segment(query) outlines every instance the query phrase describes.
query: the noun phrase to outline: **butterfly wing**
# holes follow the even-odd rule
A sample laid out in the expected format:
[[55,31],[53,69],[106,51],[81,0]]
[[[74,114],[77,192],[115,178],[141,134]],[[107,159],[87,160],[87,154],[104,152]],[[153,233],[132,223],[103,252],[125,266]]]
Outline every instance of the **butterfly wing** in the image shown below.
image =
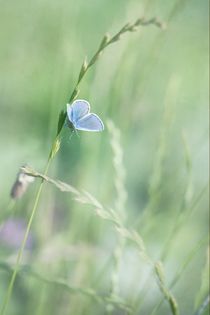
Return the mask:
[[72,104],[72,105],[67,104],[67,112],[68,118],[73,124],[76,127],[75,125],[77,121],[81,119],[88,114],[90,110],[90,106],[88,102],[84,100],[75,100]]
[[76,129],[86,131],[90,131],[94,132],[103,131],[104,129],[104,125],[102,121],[96,114],[90,113],[85,116],[77,121],[76,120],[75,127]]

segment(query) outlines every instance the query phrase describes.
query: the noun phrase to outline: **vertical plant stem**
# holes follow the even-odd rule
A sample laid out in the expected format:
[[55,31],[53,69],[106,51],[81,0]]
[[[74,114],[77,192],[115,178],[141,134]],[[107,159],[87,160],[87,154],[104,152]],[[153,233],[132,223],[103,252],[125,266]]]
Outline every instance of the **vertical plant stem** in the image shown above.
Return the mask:
[[[14,268],[9,284],[6,294],[1,311],[0,315],[4,315],[6,311],[12,292],[19,267],[23,254],[30,230],[36,211],[43,187],[44,183],[43,179],[38,189],[35,199],[34,205],[28,222],[27,226],[21,246],[19,250]],[[50,164],[52,160],[52,157],[50,157],[45,168],[44,174],[46,175],[48,171]]]

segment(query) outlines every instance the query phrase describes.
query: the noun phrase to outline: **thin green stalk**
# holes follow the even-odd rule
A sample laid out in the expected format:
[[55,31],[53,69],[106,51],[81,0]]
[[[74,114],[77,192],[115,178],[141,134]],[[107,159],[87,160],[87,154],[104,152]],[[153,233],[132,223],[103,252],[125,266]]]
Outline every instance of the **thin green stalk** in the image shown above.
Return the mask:
[[183,226],[183,225],[189,217],[193,211],[198,202],[206,191],[209,185],[210,184],[206,184],[199,194],[198,196],[193,203],[192,206],[186,205],[186,202],[184,201],[181,206],[178,214],[176,219],[175,220],[172,230],[166,243],[163,249],[161,256],[161,261],[165,261],[166,258],[169,253],[169,251],[172,247],[172,243],[175,242],[176,238],[176,237]]
[[[0,315],[4,315],[6,311],[12,292],[15,281],[17,275],[24,250],[28,237],[29,233],[38,204],[40,198],[44,183],[44,180],[42,180],[37,192],[33,208],[28,222],[27,226],[22,243],[18,253],[14,269],[9,284],[6,294],[1,311]],[[52,160],[52,158],[51,156],[48,160],[44,173],[45,174],[47,174],[50,164]]]
[[192,196],[192,164],[190,151],[188,143],[184,132],[182,132],[182,138],[184,149],[184,153],[186,170],[187,174],[186,173],[187,180],[185,188],[184,195],[179,208],[178,213],[176,217],[170,234],[162,250],[162,251],[160,259],[163,263],[165,261],[169,253],[172,246],[172,244],[175,240],[178,233],[182,226],[183,220],[182,220],[186,213],[188,209],[191,202]]
[[[206,243],[207,239],[205,236],[204,238],[202,238],[190,252],[186,258],[183,263],[177,271],[174,277],[169,286],[170,291],[176,284],[180,278],[184,271],[197,253],[200,248]],[[153,308],[151,315],[155,315],[160,308],[165,299],[166,298],[162,298],[158,304]]]
[[[56,286],[61,288],[66,292],[68,292],[73,295],[80,295],[92,298],[95,302],[103,304],[104,306],[108,303],[117,307],[125,311],[131,311],[131,309],[129,305],[122,299],[118,296],[112,297],[104,295],[106,294],[99,293],[96,291],[91,287],[76,287],[69,284],[65,279],[57,278],[53,278],[49,276],[44,275],[38,272],[29,266],[24,266],[20,268],[20,274],[22,277],[27,276],[31,277],[36,280],[46,285],[51,285]],[[0,268],[5,270],[8,272],[10,272],[14,270],[10,265],[4,262],[2,264],[0,260]]]
[[155,220],[154,219],[158,212],[161,198],[161,193],[163,178],[164,170],[164,166],[165,160],[167,156],[167,146],[169,138],[169,134],[172,123],[172,119],[174,114],[173,109],[176,102],[177,97],[179,90],[180,82],[176,75],[172,75],[168,83],[167,87],[164,101],[164,105],[162,117],[162,122],[160,128],[158,139],[158,144],[154,161],[153,171],[151,177],[149,185],[149,192],[148,190],[149,197],[148,202],[146,206],[142,212],[142,216],[137,220],[136,225],[139,229],[145,233],[149,233],[154,224]]
[[176,284],[181,277],[183,273],[195,256],[202,247],[204,245],[208,242],[208,235],[206,238],[206,236],[199,240],[195,247],[192,248],[192,249],[187,256],[180,267],[178,269],[175,275],[170,284],[169,288],[172,289]]
[[198,287],[198,291],[195,297],[194,309],[198,309],[199,305],[201,304],[202,300],[209,290],[209,272],[210,254],[210,245],[208,244],[206,253],[205,262],[201,272],[200,287],[199,289]]
[[[151,279],[153,274],[152,270],[151,270],[148,275],[142,289],[140,291],[137,295],[138,298],[137,299],[136,312],[139,312],[142,304],[146,297],[150,291],[149,285],[150,283],[150,279]],[[179,227],[180,229],[182,226],[182,225],[188,217],[193,211],[194,210],[201,199],[208,186],[207,184],[198,194],[198,195],[192,203],[188,211],[188,215],[184,217]],[[181,267],[180,271],[177,272],[177,275],[172,282],[169,287],[169,289],[173,289],[172,288],[178,280],[180,276],[185,268],[185,264],[187,267],[189,261],[191,260],[191,255],[193,255],[194,251],[193,249],[192,253],[189,254],[189,258],[184,262],[183,267]],[[198,249],[196,246],[196,250],[198,250]],[[142,293],[145,292],[144,294]]]
[[196,315],[202,315],[209,305],[210,303],[210,295],[207,295],[203,302],[198,310],[195,314]]
[[157,277],[160,290],[163,294],[164,295],[164,299],[167,300],[170,307],[170,309],[173,315],[179,315],[179,310],[177,302],[170,290],[170,289],[166,287],[165,282],[165,278],[163,270],[163,266],[161,262],[157,262],[155,266],[155,273]]

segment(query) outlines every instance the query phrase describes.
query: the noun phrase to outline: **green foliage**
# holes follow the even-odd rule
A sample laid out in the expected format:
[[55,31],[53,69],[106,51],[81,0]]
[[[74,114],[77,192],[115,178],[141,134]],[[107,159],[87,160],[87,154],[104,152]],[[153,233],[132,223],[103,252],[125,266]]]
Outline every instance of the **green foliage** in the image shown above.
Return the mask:
[[[120,1],[43,1],[29,2],[22,0],[16,4],[9,1],[2,3],[0,14],[1,74],[0,105],[1,145],[0,166],[1,182],[0,219],[2,224],[0,231],[0,310],[6,295],[8,303],[7,314],[24,315],[88,314],[183,315],[208,313],[208,285],[209,272],[206,254],[208,228],[208,6],[207,1]],[[66,104],[79,96],[89,101],[94,112],[98,113],[105,123],[105,131],[100,134],[81,133],[77,136],[65,127],[66,113]],[[27,222],[32,212],[26,236],[32,234],[35,241],[32,249],[24,249],[24,243],[16,259],[18,249],[12,248],[3,240],[1,232],[8,219],[20,219]],[[9,193],[18,168],[26,162],[34,168],[24,167],[22,171],[36,178],[35,183],[28,185],[27,190],[20,200],[10,202]],[[33,203],[38,190],[38,198]],[[48,163],[43,171],[48,156]]]
[[201,284],[200,289],[198,292],[197,296],[195,300],[195,309],[198,309],[199,307],[205,299],[209,292],[209,247],[207,250],[206,257],[206,261],[204,267],[202,271],[201,278]]

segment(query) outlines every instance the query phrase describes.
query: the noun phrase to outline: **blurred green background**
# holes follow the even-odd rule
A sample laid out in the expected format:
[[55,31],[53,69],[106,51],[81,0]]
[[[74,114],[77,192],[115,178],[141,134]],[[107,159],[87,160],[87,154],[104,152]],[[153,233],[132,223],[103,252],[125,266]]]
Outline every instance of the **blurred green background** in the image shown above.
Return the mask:
[[[120,41],[107,48],[97,63],[88,73],[81,85],[79,98],[87,99],[91,105],[92,111],[97,113],[105,123],[105,132],[98,134],[81,132],[71,138],[68,128],[63,129],[61,148],[50,169],[49,177],[58,178],[92,194],[104,205],[114,208],[117,194],[115,186],[116,177],[113,164],[113,154],[110,144],[112,137],[106,125],[107,119],[111,119],[120,131],[120,140],[126,173],[125,186],[127,197],[125,208],[128,226],[134,228],[140,233],[153,260],[159,260],[179,214],[183,213],[184,221],[173,237],[163,263],[168,287],[181,266],[187,261],[187,265],[172,291],[177,300],[182,315],[192,314],[207,294],[203,271],[206,261],[208,226],[208,71],[208,0],[164,1],[156,0],[108,1],[56,0],[16,1],[1,1],[0,18],[0,187],[0,210],[2,214],[7,211],[10,190],[20,166],[27,163],[39,171],[43,170],[56,129],[59,112],[66,105],[77,78],[79,70],[85,56],[89,59],[96,50],[105,32],[114,34],[127,22],[132,22],[142,16],[149,18],[156,16],[168,24],[164,31],[154,26],[142,27],[135,33],[125,34]],[[115,265],[113,256],[118,240],[110,224],[95,216],[89,207],[73,201],[71,195],[62,193],[46,183],[31,232],[35,240],[34,249],[25,254],[23,262],[47,277],[64,280],[70,285],[77,287],[89,287],[106,296],[110,294]],[[69,293],[65,288],[45,283],[36,277],[20,274],[17,279],[7,314],[34,314],[38,315],[69,314],[127,314],[117,307],[111,311],[107,309],[107,303],[100,303],[78,292]],[[119,294],[125,301],[134,305],[135,314],[150,315],[162,297],[153,276],[149,277],[149,267],[140,259],[134,245],[125,243],[119,269]],[[16,204],[14,217],[27,220],[32,208],[38,183],[32,184],[26,195]],[[14,261],[16,250],[0,243],[0,266]],[[3,300],[10,276],[3,266],[0,270],[0,305]],[[165,301],[154,314],[164,315],[170,313],[169,305]]]

